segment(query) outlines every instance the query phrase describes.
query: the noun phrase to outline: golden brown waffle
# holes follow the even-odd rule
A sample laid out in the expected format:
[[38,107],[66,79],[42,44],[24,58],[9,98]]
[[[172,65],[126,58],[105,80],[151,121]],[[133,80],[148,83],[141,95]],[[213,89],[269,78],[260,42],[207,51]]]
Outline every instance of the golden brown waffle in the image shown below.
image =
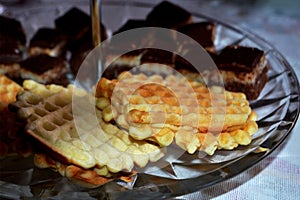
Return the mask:
[[16,100],[16,96],[19,91],[22,90],[22,87],[4,75],[0,74],[0,103],[1,101],[0,109],[7,106],[10,103],[15,101]]
[[[52,85],[45,86],[32,81],[25,81],[23,87],[26,89],[18,95],[17,102],[13,105],[18,108],[18,116],[27,120],[27,124],[26,129],[28,133],[39,141],[49,150],[62,160],[68,163],[76,165],[86,169],[97,167],[99,169],[107,168],[106,173],[104,170],[101,175],[106,176],[110,173],[114,173],[122,171],[131,172],[134,166],[144,167],[149,161],[154,162],[164,156],[164,149],[145,141],[137,141],[131,138],[125,131],[121,130],[116,126],[105,122],[101,119],[102,113],[101,108],[106,105],[107,100],[103,99],[96,99],[97,104],[97,108],[94,115],[86,110],[86,106],[92,106],[95,108],[94,102],[95,98],[85,92],[70,86],[66,88],[60,86]],[[77,98],[81,102],[85,102],[85,105],[77,104],[73,110],[72,105],[72,99]],[[74,110],[82,115],[77,116],[76,125],[73,117]],[[96,123],[93,122],[93,117],[96,117]]]
[[[190,153],[194,153],[198,148],[212,155],[217,148],[224,148],[229,149],[237,146],[236,144],[249,144],[249,136],[256,132],[257,128],[253,115],[254,115],[244,94],[226,91],[220,87],[215,87],[208,88],[201,83],[194,81],[185,79],[184,77],[169,75],[164,78],[158,75],[147,76],[144,74],[138,74],[134,75],[129,72],[125,72],[120,75],[118,79],[110,80],[103,78],[98,82],[96,89],[96,97],[102,96],[111,99],[111,106],[103,110],[103,119],[106,121],[115,120],[119,125],[128,130],[130,135],[137,140],[150,140],[156,142],[162,146],[167,146],[171,144],[175,137],[175,142]],[[234,139],[235,135],[240,138],[244,134],[244,139]],[[251,131],[248,132],[247,126],[251,126]],[[227,136],[229,135],[233,136],[230,140]]]
[[76,183],[81,186],[91,188],[97,187],[115,179],[119,179],[124,181],[129,183],[132,179],[135,172],[131,173],[120,173],[116,174],[106,177],[102,176],[102,171],[106,171],[105,170],[97,168],[88,169],[88,170],[82,168],[74,165],[67,165],[57,161],[49,157],[48,155],[38,153],[40,154],[35,154],[34,159],[34,165],[40,168],[50,168],[54,170],[59,172],[62,176],[66,177],[70,180]]

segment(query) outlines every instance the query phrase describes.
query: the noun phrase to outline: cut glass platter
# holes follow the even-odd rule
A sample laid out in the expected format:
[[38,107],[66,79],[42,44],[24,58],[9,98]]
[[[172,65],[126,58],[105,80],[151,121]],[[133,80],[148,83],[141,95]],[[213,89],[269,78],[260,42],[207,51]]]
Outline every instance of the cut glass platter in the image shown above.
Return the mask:
[[[248,169],[267,157],[272,152],[284,141],[291,132],[298,118],[300,110],[300,92],[299,83],[293,70],[283,55],[264,39],[243,28],[210,18],[199,13],[193,13],[194,21],[213,21],[217,23],[217,28],[215,44],[217,50],[221,50],[224,46],[235,44],[258,48],[264,51],[270,66],[268,74],[269,80],[257,100],[250,102],[252,109],[256,111],[258,118],[259,131],[253,136],[253,142],[247,146],[241,146],[231,151],[219,150],[212,156],[203,158],[202,162],[198,161],[197,155],[183,155],[182,160],[170,163],[158,172],[144,173],[139,173],[129,185],[117,180],[93,189],[82,188],[70,182],[51,170],[35,168],[32,163],[32,157],[27,158],[11,157],[0,160],[0,198],[15,199],[102,199],[165,199],[203,190],[237,175]],[[90,8],[87,2],[77,1],[68,1],[53,5],[50,0],[37,4],[33,4],[28,7],[20,7],[13,10],[9,9],[4,10],[3,14],[19,19],[22,23],[28,38],[32,37],[33,33],[40,27],[54,27],[54,19],[62,14],[75,5],[88,13]],[[144,3],[133,1],[126,3],[122,1],[104,1],[102,9],[103,21],[108,31],[113,32],[130,18],[143,19],[155,4],[149,3]],[[265,147],[268,151],[256,152],[258,147]],[[120,12],[112,12],[116,10]]]

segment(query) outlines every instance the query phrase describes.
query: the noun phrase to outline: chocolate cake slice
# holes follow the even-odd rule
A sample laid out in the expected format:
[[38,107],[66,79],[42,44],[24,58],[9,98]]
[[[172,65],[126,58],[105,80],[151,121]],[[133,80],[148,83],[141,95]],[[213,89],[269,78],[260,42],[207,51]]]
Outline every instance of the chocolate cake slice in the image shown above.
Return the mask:
[[75,42],[83,37],[89,30],[91,25],[91,21],[89,15],[79,9],[75,7],[74,7],[69,10],[63,15],[55,19],[55,27],[60,31],[67,37],[68,41],[68,45],[72,47],[72,46]]
[[66,65],[66,61],[62,58],[56,57],[52,57],[48,55],[44,54],[41,54],[36,56],[30,57],[20,63],[20,75],[22,79],[29,79],[34,80],[40,83],[47,84],[52,83],[56,83],[57,80],[61,81],[65,75],[67,71]]
[[241,92],[245,93],[249,100],[253,100],[257,98],[265,85],[268,79],[267,74],[269,67],[265,56],[263,51],[257,48],[248,47],[235,45],[236,46],[228,46],[223,49],[218,57],[217,64],[220,73],[223,78],[226,90]]
[[26,41],[26,37],[23,28],[21,24],[18,20],[0,15],[0,74],[4,74],[11,78],[18,78],[19,74],[19,66],[18,62],[22,60],[23,55],[23,51],[25,47]]
[[[204,22],[192,23],[178,28],[178,31],[190,37],[197,42],[204,48],[208,51],[211,52],[215,52],[215,48],[214,44],[216,28],[216,24],[212,22],[210,22],[206,21],[208,22]],[[186,41],[187,43],[189,42],[187,41]]]
[[53,57],[56,57],[64,55],[66,50],[66,42],[67,42],[65,37],[63,37],[62,33],[56,29],[48,28],[40,28],[34,35],[30,41],[29,47],[28,50],[28,56],[32,56],[40,54],[46,54]]
[[0,41],[0,74],[3,74],[8,76],[9,77],[14,79],[19,77],[19,66],[18,62],[22,59],[22,52],[19,48],[19,43],[14,40],[7,39],[7,40]]
[[23,28],[21,24],[18,20],[0,15],[0,41],[4,41],[5,39],[10,38],[10,40],[14,39],[15,40],[19,43],[20,46],[24,46],[26,43],[26,36],[24,32]]
[[180,7],[179,6],[167,1],[164,1],[154,7],[151,12],[147,15],[146,19],[152,27],[153,26],[154,26],[166,28],[176,29],[181,26],[185,25],[192,22],[192,17],[191,13],[184,9]]

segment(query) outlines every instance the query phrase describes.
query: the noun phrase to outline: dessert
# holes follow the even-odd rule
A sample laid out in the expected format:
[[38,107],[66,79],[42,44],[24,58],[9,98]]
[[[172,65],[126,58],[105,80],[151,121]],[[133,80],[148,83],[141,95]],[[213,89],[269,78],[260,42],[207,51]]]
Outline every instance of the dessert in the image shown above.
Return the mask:
[[22,90],[22,87],[4,75],[0,74],[0,91],[1,105],[7,106],[8,104],[13,102],[16,100],[16,96],[18,92]]
[[[117,79],[109,80],[105,78],[101,78],[96,87],[96,96],[99,97],[103,96],[111,100],[112,107],[103,113],[103,119],[108,122],[114,120],[118,125],[127,130],[130,136],[137,140],[148,140],[156,142],[161,146],[168,146],[174,141],[190,153],[194,153],[198,149],[212,155],[217,148],[233,148],[240,144],[249,144],[251,140],[251,135],[257,131],[256,114],[252,111],[244,94],[225,91],[219,87],[208,88],[201,83],[189,80],[183,77],[171,75],[164,77],[157,75],[133,74],[129,72],[124,72]],[[209,144],[205,144],[209,137],[214,136],[214,133],[219,131],[223,137],[216,136]],[[225,139],[221,139],[221,144],[218,143],[219,138],[227,137],[226,141],[230,141],[228,135],[232,135],[231,144],[225,143]],[[234,137],[237,133],[241,134],[237,138],[245,138],[240,140],[235,140]]]
[[133,176],[136,173],[121,173],[117,175],[108,177],[106,177],[99,175],[99,171],[101,171],[101,169],[93,168],[95,169],[84,169],[75,165],[70,165],[64,164],[56,160],[54,160],[45,154],[40,153],[36,153],[34,157],[34,162],[35,166],[36,166],[43,169],[46,168],[50,168],[54,170],[59,172],[61,175],[66,177],[73,182],[74,182],[83,187],[92,188],[94,188],[104,184],[118,178],[119,179],[126,182],[130,182],[132,180]]
[[86,13],[75,7],[74,7],[69,10],[63,15],[55,19],[55,25],[56,29],[60,31],[67,37],[68,41],[68,45],[72,46],[75,42],[79,40],[89,31],[90,27],[90,17]]
[[66,41],[61,32],[55,29],[47,28],[40,28],[34,35],[30,41],[28,52],[29,56],[33,56],[41,54],[46,54],[53,57],[58,57],[64,55],[66,50],[65,48],[66,44]]
[[[204,48],[208,51],[211,52],[215,52],[215,48],[214,44],[216,28],[216,24],[212,22],[207,22],[200,22],[188,24],[184,26],[182,26],[178,28],[178,32],[180,32],[190,37],[197,42]],[[182,44],[185,45],[189,45],[187,44]]]
[[[100,98],[96,99],[96,113],[97,119],[93,122],[93,113],[86,110],[89,105],[93,107],[93,97],[89,94],[70,85],[66,88],[58,85],[44,85],[28,80],[23,83],[24,91],[18,94],[17,102],[11,104],[17,112],[19,117],[26,120],[26,131],[42,145],[44,150],[58,161],[70,165],[75,165],[83,170],[94,170],[99,176],[109,177],[120,172],[132,172],[134,166],[143,167],[149,162],[155,162],[165,155],[165,149],[145,141],[137,141],[130,137],[125,131],[110,123],[104,122],[101,116],[107,106],[109,106],[109,101],[104,98]],[[72,107],[72,98],[78,98],[77,105]],[[74,114],[78,117],[75,123]]]
[[[158,35],[155,31],[134,39],[130,46],[131,51],[122,55],[111,63],[105,70],[103,75],[96,87],[96,96],[71,86],[65,87],[69,82],[65,76],[66,69],[65,50],[65,41],[72,56],[69,61],[72,72],[76,75],[81,64],[93,47],[91,39],[90,17],[77,8],[73,8],[64,15],[55,20],[56,28],[40,28],[32,39],[28,50],[30,58],[20,61],[20,54],[9,53],[5,59],[13,62],[3,71],[11,76],[34,80],[26,80],[21,89],[8,89],[12,94],[1,95],[2,99],[13,99],[10,111],[6,107],[3,112],[7,119],[2,119],[0,132],[6,133],[0,135],[0,156],[9,154],[13,149],[27,155],[24,139],[10,145],[11,139],[18,135],[25,136],[27,142],[33,139],[40,147],[36,152],[34,160],[35,165],[40,168],[51,168],[71,180],[85,186],[95,187],[116,179],[130,180],[135,173],[135,169],[145,167],[150,163],[159,161],[166,153],[168,146],[174,144],[191,154],[201,151],[213,156],[218,148],[231,150],[241,145],[247,145],[251,142],[253,134],[258,130],[256,113],[251,109],[248,99],[256,98],[267,79],[264,55],[256,48],[236,46],[224,48],[218,56],[214,45],[216,24],[211,22],[202,22],[192,23],[191,13],[169,2],[162,2],[149,13],[146,19],[137,20],[131,19],[113,34],[136,28],[154,26],[175,29],[191,37],[203,46],[217,64],[225,82],[226,89],[236,92],[226,91],[217,86],[207,87],[203,83],[217,84],[215,71],[196,73],[194,67],[186,60],[174,54],[181,50],[185,56],[198,56],[197,52],[193,52],[189,42],[182,42],[174,53],[159,49],[151,48],[156,45],[174,45],[176,34]],[[165,64],[179,71],[184,76],[177,76],[164,73],[162,68],[157,69],[152,66],[158,63]],[[11,131],[17,120],[16,112],[22,120],[22,131],[25,125],[26,133],[17,134]],[[134,68],[142,64],[146,65],[149,73],[134,74]],[[124,45],[117,42],[110,53],[117,55]],[[72,100],[74,96],[85,104],[72,107]],[[12,49],[21,49],[20,42],[12,42]],[[106,38],[106,28],[101,24],[102,40]],[[92,105],[95,110],[87,110],[86,105]],[[19,92],[16,103],[14,90]],[[75,122],[75,110],[80,114]],[[94,111],[97,121],[93,122]],[[150,48],[138,49],[144,45]],[[86,71],[86,76],[91,76],[90,72]],[[60,85],[42,85],[53,83]],[[108,54],[106,62],[111,59]],[[258,86],[257,92],[252,90]],[[9,47],[4,51],[10,51]],[[18,147],[25,150],[17,150]]]
[[269,68],[264,52],[256,48],[241,46],[228,46],[222,50],[220,54],[217,59],[217,65],[220,73],[223,78],[224,82],[225,88],[231,91],[237,91],[245,93],[248,99],[251,100],[256,99],[265,85],[268,79],[267,74],[268,68]]
[[146,19],[152,27],[153,26],[154,26],[166,28],[176,29],[181,26],[185,25],[192,22],[192,14],[187,11],[179,6],[167,1],[163,1],[154,7],[151,11],[147,16]]
[[20,76],[23,80],[28,79],[34,80],[41,83],[55,83],[59,81],[62,84],[66,82],[67,82],[67,78],[65,76],[66,71],[67,73],[66,62],[63,58],[53,57],[49,56],[45,54],[41,54],[36,56],[30,57],[20,62],[20,71],[19,69]]
[[[68,48],[72,51],[78,49],[80,45],[84,43],[88,43],[92,44],[91,20],[89,15],[88,15],[84,12],[76,7],[74,7],[69,10],[63,15],[55,19],[55,26],[57,30],[61,31],[63,35],[67,38],[68,44]],[[101,25],[101,39],[102,41],[106,39],[107,35],[106,34],[106,30],[103,24],[101,22],[100,27]]]
[[19,68],[18,62],[22,59],[23,55],[23,49],[25,45],[26,41],[26,37],[21,24],[18,20],[10,18],[3,16],[0,15],[0,27],[6,27],[0,29],[0,74],[5,74],[10,77],[18,77],[18,74],[16,72]]

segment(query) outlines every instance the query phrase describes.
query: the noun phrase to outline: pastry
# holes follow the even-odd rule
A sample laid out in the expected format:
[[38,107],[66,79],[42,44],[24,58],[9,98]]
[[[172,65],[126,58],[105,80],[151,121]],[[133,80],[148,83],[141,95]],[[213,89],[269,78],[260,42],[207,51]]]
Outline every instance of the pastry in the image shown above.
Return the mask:
[[185,25],[192,22],[192,15],[186,10],[180,7],[179,6],[167,1],[163,1],[154,7],[147,16],[146,19],[152,27],[153,26],[154,26],[166,28],[176,29],[181,26]]
[[68,41],[68,45],[70,46],[74,45],[74,43],[82,38],[89,31],[90,27],[90,17],[86,13],[75,7],[73,7],[70,9],[63,15],[55,19],[55,25],[56,29],[60,31],[67,37]]
[[[216,25],[215,23],[206,21],[207,22],[200,22],[188,24],[184,26],[182,26],[178,28],[178,32],[182,33],[190,37],[198,43],[205,49],[210,52],[215,52],[214,40],[215,40]],[[184,45],[186,44],[183,44],[183,48],[184,50]],[[187,42],[189,41],[184,41]]]
[[[255,114],[251,109],[244,93],[236,93],[225,91],[220,87],[214,87],[208,88],[202,83],[171,75],[164,77],[157,75],[146,76],[145,74],[133,74],[129,72],[124,72],[117,79],[109,80],[105,78],[101,78],[96,87],[96,96],[102,96],[111,99],[112,107],[103,113],[103,119],[108,122],[114,120],[120,126],[128,131],[131,137],[137,140],[148,140],[153,141],[162,146],[169,146],[175,139],[178,144],[190,153],[194,153],[198,149],[213,154],[216,149],[224,147],[229,148],[233,145],[218,145],[218,136],[210,143],[214,148],[203,144],[207,137],[203,137],[215,132],[219,132],[224,135],[229,132],[234,135],[234,131],[242,132],[246,141],[240,141],[234,144],[249,144],[249,137],[256,132],[257,128]],[[194,143],[194,145],[182,145],[184,139]],[[185,135],[192,135],[189,139],[182,137],[182,132]],[[246,126],[251,126],[249,133]]]
[[[55,28],[60,31],[61,31],[63,35],[67,38],[68,42],[68,48],[72,51],[74,51],[78,49],[80,45],[84,43],[88,43],[92,44],[92,38],[91,21],[90,16],[81,10],[76,7],[73,7],[70,9],[63,15],[55,19]],[[103,24],[102,23],[100,24],[101,28],[101,39],[102,41],[106,39],[107,38],[106,31],[106,30]]]
[[61,33],[61,32],[55,29],[47,28],[40,28],[34,35],[30,41],[28,52],[29,56],[33,56],[41,54],[46,54],[53,57],[57,57],[62,56],[64,55],[66,50],[65,48],[66,44],[66,40]]
[[53,57],[50,56],[45,54],[41,54],[36,56],[30,57],[20,62],[20,76],[23,80],[28,79],[34,80],[41,83],[55,83],[61,79],[61,83],[63,83],[67,82],[67,78],[65,76],[66,71],[67,73],[66,62],[63,58]]
[[18,73],[19,67],[18,63],[21,59],[22,61],[23,54],[23,50],[25,46],[26,42],[26,37],[23,28],[21,24],[18,20],[10,18],[3,16],[0,15],[0,27],[6,27],[0,29],[0,74],[4,74],[12,78],[18,77]]
[[[95,167],[100,168],[106,167],[106,174],[100,174],[105,177],[109,173],[128,172],[132,172],[134,166],[143,167],[149,162],[155,162],[165,155],[164,149],[157,146],[146,141],[137,141],[131,138],[125,131],[110,123],[104,122],[102,118],[102,109],[107,106],[109,101],[102,98],[96,100],[96,116],[86,110],[93,102],[93,97],[81,90],[77,89],[72,86],[65,88],[61,86],[53,85],[44,86],[33,81],[25,81],[23,85],[25,91],[20,93],[17,100],[13,105],[16,109],[19,117],[26,120],[26,131],[41,144],[48,153],[58,160],[64,163],[76,165],[84,169],[90,169]],[[72,108],[72,98],[74,103],[74,97],[80,102],[75,105],[76,111]],[[74,114],[77,118],[74,122]]]
[[257,48],[241,46],[228,46],[224,49],[223,49],[217,59],[217,65],[220,73],[223,79],[224,83],[226,89],[232,91],[237,91],[245,93],[249,100],[253,100],[257,98],[265,85],[268,79],[267,74],[269,67],[267,60],[263,51]]

